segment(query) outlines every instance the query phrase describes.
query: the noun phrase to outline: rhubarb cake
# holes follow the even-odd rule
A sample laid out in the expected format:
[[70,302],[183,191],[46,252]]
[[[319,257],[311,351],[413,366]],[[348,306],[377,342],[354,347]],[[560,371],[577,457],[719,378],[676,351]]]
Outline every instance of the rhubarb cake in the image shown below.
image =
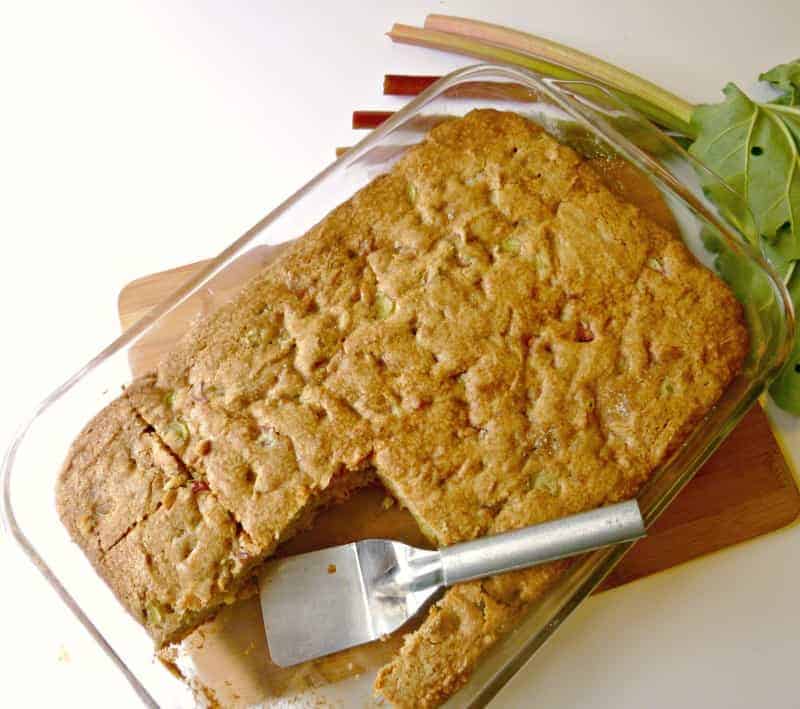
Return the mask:
[[[587,161],[517,113],[479,110],[436,126],[426,139],[298,240],[248,283],[234,299],[194,327],[152,373],[135,381],[82,432],[63,467],[57,492],[60,514],[69,531],[131,613],[149,630],[158,645],[177,640],[236,596],[236,591],[279,543],[313,521],[314,512],[376,478],[410,511],[433,544],[445,545],[563,516],[631,497],[710,409],[739,370],[749,346],[741,308],[724,283],[694,259],[680,239],[613,194]],[[398,707],[434,707],[460,688],[483,654],[549,586],[565,566],[557,563],[450,588],[378,677],[375,690]]]

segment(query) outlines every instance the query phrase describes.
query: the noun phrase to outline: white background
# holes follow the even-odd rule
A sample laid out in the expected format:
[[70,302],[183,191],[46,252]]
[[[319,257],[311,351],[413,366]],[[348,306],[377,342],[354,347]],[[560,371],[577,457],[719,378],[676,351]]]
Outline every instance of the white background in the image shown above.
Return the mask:
[[[394,20],[420,25],[426,12],[447,12],[490,19],[560,40],[630,68],[694,101],[715,100],[726,80],[750,87],[760,71],[800,55],[800,1],[655,0],[406,3],[378,8],[373,2],[162,2],[0,3],[0,310],[2,314],[0,443],[4,448],[25,412],[117,334],[116,296],[122,284],[141,275],[215,254],[332,159],[334,146],[351,144],[350,111],[396,105],[379,94],[383,72],[439,73],[468,62],[421,49],[394,46],[382,35]],[[496,707],[798,707],[797,659],[800,654],[800,622],[796,600],[800,586],[800,528],[796,527],[591,599],[495,700]],[[0,537],[0,688],[3,706],[137,706],[134,695],[121,676],[7,539]],[[800,442],[797,423],[786,439]]]

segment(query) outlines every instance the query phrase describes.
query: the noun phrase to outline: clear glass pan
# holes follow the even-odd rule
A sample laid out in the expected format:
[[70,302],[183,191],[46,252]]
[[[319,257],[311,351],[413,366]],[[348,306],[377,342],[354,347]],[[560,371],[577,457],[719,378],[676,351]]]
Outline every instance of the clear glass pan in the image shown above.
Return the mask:
[[[652,523],[747,411],[777,372],[791,346],[794,324],[791,302],[780,279],[733,229],[723,224],[704,197],[702,191],[726,189],[717,178],[695,163],[680,147],[598,87],[585,82],[562,82],[544,79],[527,71],[481,64],[454,72],[435,84],[289,198],[215,258],[206,269],[120,337],[46,399],[23,426],[4,458],[2,472],[2,517],[5,528],[122,671],[145,703],[155,706],[193,706],[195,699],[186,686],[153,661],[152,643],[141,628],[122,609],[62,528],[54,507],[54,482],[71,440],[98,410],[109,403],[131,379],[130,365],[159,331],[186,329],[199,313],[209,310],[210,295],[221,288],[235,291],[237,264],[249,252],[295,239],[380,173],[387,171],[396,159],[437,121],[482,107],[517,111],[587,156],[612,155],[634,164],[660,191],[681,230],[685,243],[704,264],[726,278],[748,279],[746,293],[736,292],[743,304],[751,337],[751,350],[745,368],[680,449],[658,470],[639,498],[647,523]],[[514,630],[488,654],[466,686],[448,702],[448,706],[483,706],[612,569],[630,547],[624,546],[588,555],[572,567]],[[316,690],[314,700],[325,696],[361,706],[369,702],[369,677],[330,685],[330,694]],[[465,85],[482,81],[482,98],[475,98]]]

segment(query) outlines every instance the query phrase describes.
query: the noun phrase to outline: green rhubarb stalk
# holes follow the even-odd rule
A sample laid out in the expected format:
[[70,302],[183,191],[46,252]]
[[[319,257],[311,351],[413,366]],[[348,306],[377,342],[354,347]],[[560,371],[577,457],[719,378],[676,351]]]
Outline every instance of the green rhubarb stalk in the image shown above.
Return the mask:
[[[416,45],[474,57],[479,59],[513,65],[529,69],[558,79],[576,81],[589,80],[602,83],[607,83],[587,71],[574,70],[546,57],[536,56],[505,47],[490,45],[478,40],[446,32],[414,27],[396,23],[387,35],[395,42]],[[608,86],[627,104],[663,127],[678,131],[691,136],[691,126],[684,118],[685,114],[678,115],[629,91],[622,85],[612,86]],[[574,91],[590,97],[596,96],[596,92],[589,86],[575,86]]]
[[424,29],[446,32],[530,54],[541,59],[569,68],[619,91],[633,95],[672,116],[682,124],[688,130],[694,106],[680,97],[637,75],[588,54],[545,38],[501,26],[472,19],[435,14],[431,14],[425,19]]

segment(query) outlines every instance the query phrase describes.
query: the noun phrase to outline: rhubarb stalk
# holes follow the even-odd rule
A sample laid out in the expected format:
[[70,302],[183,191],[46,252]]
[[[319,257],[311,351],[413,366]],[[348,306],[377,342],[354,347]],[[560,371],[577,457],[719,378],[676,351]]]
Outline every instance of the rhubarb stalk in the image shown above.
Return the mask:
[[[540,56],[500,46],[489,45],[473,38],[431,29],[424,29],[396,23],[387,35],[395,42],[427,47],[474,57],[487,61],[498,62],[526,68],[558,79],[579,81],[583,80],[602,81],[588,71],[577,71],[562,65],[549,56]],[[609,85],[613,92],[629,105],[662,126],[691,135],[689,120],[691,112],[680,111],[675,114],[676,107],[665,108],[662,101],[655,103],[631,93],[627,87]],[[573,91],[592,97],[598,93],[589,86],[575,85]]]
[[[448,89],[445,94],[450,97],[490,98],[496,100],[505,100],[519,102],[530,102],[536,100],[535,94],[526,86],[510,83],[501,83],[489,81],[471,81],[458,84]],[[384,95],[410,96],[417,95],[426,89],[441,77],[435,76],[420,76],[388,74],[384,78],[383,91]]]
[[384,95],[413,96],[417,95],[441,78],[440,76],[415,76],[405,75],[387,74],[384,76],[383,91]]
[[367,110],[355,110],[352,115],[352,129],[373,129],[377,127],[394,114],[389,111]]
[[685,124],[689,124],[694,106],[656,84],[614,65],[575,49],[535,35],[493,24],[461,17],[432,14],[425,19],[424,29],[446,32],[526,53],[571,69],[617,90],[632,94],[670,114]]

